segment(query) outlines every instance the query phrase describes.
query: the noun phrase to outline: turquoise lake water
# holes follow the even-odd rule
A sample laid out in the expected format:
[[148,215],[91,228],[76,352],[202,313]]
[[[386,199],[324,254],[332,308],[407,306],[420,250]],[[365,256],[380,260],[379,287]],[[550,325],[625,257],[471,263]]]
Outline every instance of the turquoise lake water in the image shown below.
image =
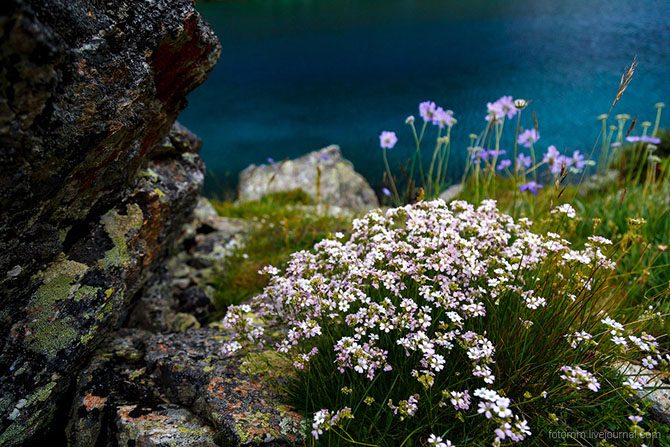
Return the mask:
[[[179,120],[205,140],[202,153],[208,167],[207,194],[216,195],[235,186],[238,172],[249,164],[294,157],[332,143],[340,144],[344,153],[378,190],[383,169],[377,135],[382,130],[397,130],[400,142],[392,152],[392,163],[405,159],[412,149],[411,133],[403,121],[408,114],[418,115],[417,104],[428,98],[454,111],[459,124],[454,128],[454,151],[462,160],[468,134],[483,129],[486,103],[506,94],[533,100],[530,109],[536,111],[541,134],[540,149],[552,143],[564,150],[577,148],[589,153],[598,135],[597,115],[608,110],[625,67],[637,56],[639,66],[631,84],[615,110],[653,121],[656,101],[670,102],[670,1],[530,0],[422,0],[231,0],[197,5],[219,36],[223,46],[222,57],[207,82],[189,96],[189,105]],[[530,114],[526,114],[525,127],[533,126]],[[458,178],[460,169],[455,163],[452,174]]]

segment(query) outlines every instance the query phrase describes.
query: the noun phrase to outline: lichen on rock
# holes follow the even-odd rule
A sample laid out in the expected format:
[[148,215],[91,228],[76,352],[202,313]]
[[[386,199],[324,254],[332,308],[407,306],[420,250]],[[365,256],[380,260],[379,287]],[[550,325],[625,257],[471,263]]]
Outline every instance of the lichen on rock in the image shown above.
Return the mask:
[[89,0],[7,0],[0,9],[0,165],[0,207],[0,365],[0,445],[22,445],[45,435],[55,414],[67,411],[59,406],[74,377],[107,334],[123,322],[135,297],[170,253],[183,224],[188,221],[203,181],[203,166],[197,154],[199,140],[174,121],[185,104],[185,95],[204,80],[221,52],[218,40],[194,9],[191,0],[143,2],[135,0],[102,3]]

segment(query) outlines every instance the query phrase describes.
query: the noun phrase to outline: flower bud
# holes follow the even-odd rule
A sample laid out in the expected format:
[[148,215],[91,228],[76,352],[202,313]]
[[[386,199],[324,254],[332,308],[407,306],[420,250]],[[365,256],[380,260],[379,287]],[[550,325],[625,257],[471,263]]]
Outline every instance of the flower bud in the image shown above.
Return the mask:
[[521,110],[522,110],[527,107],[528,103],[525,99],[517,98],[519,99],[514,100],[514,105],[516,109]]

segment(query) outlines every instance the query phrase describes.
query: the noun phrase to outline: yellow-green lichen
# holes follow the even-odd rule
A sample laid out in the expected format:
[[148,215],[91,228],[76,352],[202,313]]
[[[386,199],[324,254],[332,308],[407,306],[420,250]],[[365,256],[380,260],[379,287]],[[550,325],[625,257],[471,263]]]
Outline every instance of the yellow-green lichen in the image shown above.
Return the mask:
[[150,168],[147,168],[147,169],[140,172],[139,175],[140,176],[149,180],[150,181],[155,183],[159,180],[159,176],[155,171]]
[[47,400],[51,395],[53,391],[57,384],[55,381],[53,381],[46,384],[45,386],[41,387],[34,392],[27,398],[27,402],[26,406],[30,406],[32,404],[36,402],[43,402]]
[[185,332],[189,329],[195,328],[199,328],[200,324],[196,318],[192,314],[184,313],[175,313],[171,326],[172,330],[176,332]]
[[17,420],[4,430],[0,435],[0,446],[11,445],[17,445],[17,440],[24,440],[28,438],[40,427],[47,421],[51,419],[51,414],[45,411],[37,411],[29,416],[27,420]]
[[140,368],[128,374],[129,379],[134,380],[138,379],[140,377],[146,372],[146,368]]
[[166,196],[164,192],[159,188],[154,188],[153,191],[159,198],[163,203],[164,201]]
[[243,357],[240,367],[241,372],[252,375],[271,376],[282,376],[286,377],[287,374],[292,374],[292,368],[289,360],[273,350],[267,350],[260,352],[253,352],[248,354]]
[[46,270],[37,274],[34,279],[41,280],[42,284],[34,294],[29,304],[29,312],[34,316],[27,326],[25,342],[32,350],[43,354],[50,358],[54,358],[58,351],[70,344],[79,336],[73,326],[74,322],[68,317],[56,318],[58,302],[68,300],[77,293],[80,288],[77,283],[88,269],[87,265],[66,259],[62,254],[58,259],[49,265]]
[[111,313],[113,309],[114,305],[113,301],[109,301],[105,303],[96,316],[96,320],[98,321],[102,321],[106,319]]
[[94,339],[96,334],[98,330],[98,326],[94,325],[85,335],[81,337],[81,340],[82,344],[87,344]]
[[98,292],[102,289],[99,287],[90,286],[86,285],[82,285],[75,290],[74,297],[75,301],[81,301],[86,300],[93,299],[97,298]]
[[27,337],[29,346],[32,350],[42,353],[51,359],[55,357],[60,350],[73,343],[78,337],[78,332],[71,326],[75,323],[69,318],[48,322],[42,322],[42,324],[36,324],[33,332]]
[[270,414],[259,411],[244,414],[241,418],[235,421],[235,431],[240,440],[240,444],[244,444],[254,442],[263,442],[269,438],[276,439],[279,433],[275,428],[270,425]]
[[107,233],[113,242],[113,247],[106,252],[104,257],[99,262],[102,268],[108,268],[114,266],[128,266],[130,260],[128,252],[127,239],[131,232],[139,230],[143,223],[143,212],[137,204],[131,204],[126,207],[126,215],[121,215],[115,209],[102,216],[101,220]]

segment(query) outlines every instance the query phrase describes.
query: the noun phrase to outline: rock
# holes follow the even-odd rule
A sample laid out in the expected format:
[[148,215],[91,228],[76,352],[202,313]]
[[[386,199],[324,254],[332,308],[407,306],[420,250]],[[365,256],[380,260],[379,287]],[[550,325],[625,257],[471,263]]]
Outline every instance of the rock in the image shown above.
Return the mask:
[[205,79],[219,55],[219,42],[187,0],[173,0],[100,2],[91,0],[6,0],[0,10],[0,170],[0,297],[0,446],[25,444],[50,425],[59,401],[100,341],[123,321],[132,302],[172,249],[196,202],[203,178],[203,166],[197,154],[198,139],[174,122],[185,103],[185,95]]
[[603,191],[614,186],[622,174],[617,170],[607,169],[603,172],[597,173],[586,177],[579,186],[579,194],[582,196],[587,196],[591,194]]
[[279,387],[292,373],[291,365],[272,351],[262,352],[250,349],[245,356],[225,357],[220,356],[221,333],[212,328],[190,329],[184,333],[154,334],[135,329],[122,329],[98,350],[90,364],[77,378],[68,431],[68,444],[74,447],[130,445],[127,440],[160,443],[173,436],[175,424],[183,423],[186,428],[181,442],[208,442],[213,439],[220,446],[284,446],[293,445],[303,440],[305,427],[302,417],[283,403]]
[[134,405],[120,406],[117,411],[118,445],[123,446],[164,447],[182,446],[189,447],[216,447],[213,431],[209,426],[205,425],[189,411],[174,405],[160,405],[157,409],[145,410]]
[[240,173],[238,188],[238,195],[240,202],[257,200],[269,193],[280,192],[302,189],[307,193],[318,203],[333,205],[358,211],[365,211],[379,207],[378,200],[374,192],[362,176],[354,171],[352,164],[342,157],[339,147],[334,144],[318,151],[312,152],[300,158],[261,166],[251,165]]
[[667,383],[663,382],[658,374],[639,365],[631,363],[627,363],[618,365],[618,369],[621,374],[635,381],[640,380],[645,384],[643,389],[637,391],[639,397],[646,400],[650,403],[649,411],[652,417],[666,424],[670,424],[670,388]]
[[147,331],[123,329],[100,348],[87,367],[77,376],[69,423],[67,430],[68,445],[75,447],[119,445],[116,425],[118,408],[127,405],[139,405],[144,408],[157,407],[165,402],[147,369],[144,360],[145,342],[152,336]]
[[225,258],[231,254],[236,247],[242,244],[252,224],[246,221],[218,216],[207,199],[201,198],[193,213],[193,219],[181,229],[181,236],[177,242],[178,251],[165,263],[164,268],[152,280],[140,297],[129,319],[128,326],[158,332],[182,332],[190,328],[199,327],[207,323],[214,308],[216,280],[221,274]]
[[[304,421],[301,416],[283,403],[280,394],[270,386],[268,376],[261,374],[249,364],[251,353],[246,358],[238,357],[222,358],[220,354],[221,336],[215,329],[205,328],[180,334],[158,335],[152,338],[147,345],[146,362],[154,370],[155,380],[160,383],[168,400],[188,408],[205,420],[211,423],[224,445],[237,446],[261,445],[266,446],[289,446],[304,440]],[[269,368],[276,381],[289,376],[276,366],[265,363],[265,369]]]
[[464,186],[461,182],[450,186],[444,191],[438,197],[446,202],[449,202],[455,199],[463,190]]

